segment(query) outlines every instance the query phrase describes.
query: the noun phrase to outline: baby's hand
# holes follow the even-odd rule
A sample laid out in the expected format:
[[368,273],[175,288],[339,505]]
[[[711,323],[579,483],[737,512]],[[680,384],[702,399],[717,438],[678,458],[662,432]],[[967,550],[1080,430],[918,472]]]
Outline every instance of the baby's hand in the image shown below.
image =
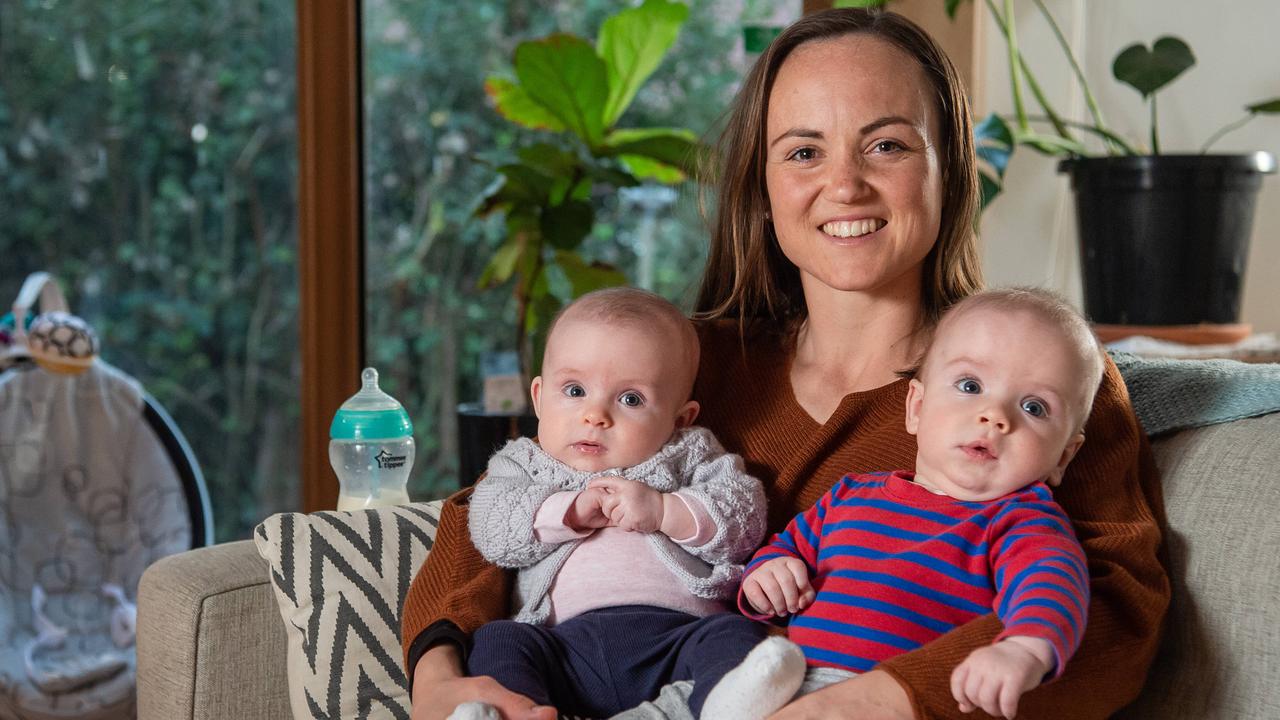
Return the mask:
[[974,650],[953,672],[951,678],[951,689],[961,712],[968,713],[979,707],[993,717],[1015,718],[1019,697],[1025,692],[1039,685],[1043,677],[1052,669],[1054,654],[1048,640],[1023,636],[1013,636],[994,644]]
[[564,518],[565,525],[576,531],[592,530],[608,526],[610,522],[603,509],[602,505],[607,493],[603,488],[595,487],[588,487],[579,493],[574,500]]
[[599,489],[606,492],[601,504],[604,515],[608,517],[610,524],[625,530],[644,533],[651,533],[660,530],[663,518],[663,506],[662,493],[643,483],[614,476],[608,476],[593,480],[588,485],[588,489]]
[[782,616],[799,612],[813,602],[815,593],[810,583],[805,562],[793,557],[781,557],[769,560],[762,564],[743,580],[742,589],[749,603],[758,613]]

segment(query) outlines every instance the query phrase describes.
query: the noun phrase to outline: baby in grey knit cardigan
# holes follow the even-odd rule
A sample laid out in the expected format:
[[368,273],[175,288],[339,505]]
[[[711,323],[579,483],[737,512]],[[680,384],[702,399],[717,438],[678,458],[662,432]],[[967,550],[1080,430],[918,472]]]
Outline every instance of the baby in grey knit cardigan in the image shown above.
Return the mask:
[[[699,404],[689,399],[698,364],[698,341],[692,326],[672,304],[650,293],[624,287],[590,293],[564,309],[551,328],[540,376],[531,381],[531,397],[539,419],[538,440],[516,439],[493,456],[470,501],[469,520],[473,544],[490,562],[517,570],[513,620],[488,623],[477,632],[467,662],[468,674],[492,676],[506,688],[571,716],[607,717],[654,699],[668,682],[691,680],[688,703],[694,716],[722,718],[765,717],[790,699],[804,673],[804,660],[798,649],[780,638],[764,639],[763,627],[724,609],[736,593],[743,565],[765,535],[765,497],[760,482],[745,472],[741,458],[725,452],[710,432],[692,425]],[[499,717],[492,707],[470,702],[454,711],[454,719]]]

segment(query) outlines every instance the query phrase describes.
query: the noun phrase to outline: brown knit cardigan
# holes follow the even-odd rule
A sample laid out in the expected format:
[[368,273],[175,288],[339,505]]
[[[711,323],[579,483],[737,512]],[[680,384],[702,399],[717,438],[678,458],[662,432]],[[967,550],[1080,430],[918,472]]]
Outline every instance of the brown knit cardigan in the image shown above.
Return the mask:
[[[1086,429],[1086,441],[1054,495],[1070,516],[1088,557],[1092,588],[1086,634],[1062,677],[1026,693],[1018,704],[1022,718],[1105,718],[1137,696],[1155,652],[1171,589],[1161,559],[1161,529],[1165,523],[1159,482],[1149,446],[1131,408],[1126,389],[1115,366],[1110,361]],[[714,431],[725,448],[744,457],[748,470],[764,482],[769,503],[768,532],[778,532],[797,513],[809,507],[845,473],[914,468],[916,440],[904,430],[905,380],[845,397],[827,423],[819,425],[796,403],[788,377],[793,344],[775,336],[759,334],[740,340],[736,324],[719,322],[701,324],[702,360],[694,395],[702,407],[698,422]],[[434,547],[410,588],[403,610],[402,639],[410,680],[416,662],[429,645],[442,639],[463,640],[486,621],[509,616],[510,574],[485,562],[470,543],[467,525],[467,490],[447,500]],[[970,651],[993,640],[1001,627],[994,613],[967,623],[921,648],[887,660],[879,666],[904,685],[918,719],[988,717],[981,712],[961,715],[949,689],[949,674]]]

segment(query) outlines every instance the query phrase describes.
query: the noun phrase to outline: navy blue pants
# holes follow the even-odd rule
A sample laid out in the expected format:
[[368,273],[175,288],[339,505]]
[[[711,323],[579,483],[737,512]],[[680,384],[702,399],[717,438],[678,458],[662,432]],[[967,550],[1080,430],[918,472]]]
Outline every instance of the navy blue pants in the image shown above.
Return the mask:
[[477,630],[467,664],[468,675],[490,675],[506,688],[566,714],[605,718],[656,698],[662,686],[677,680],[693,680],[694,688],[688,704],[696,718],[708,693],[727,672],[735,667],[767,634],[764,626],[737,614],[723,613],[701,618],[674,610],[649,606],[632,605],[591,610],[550,628],[507,620],[491,622]]

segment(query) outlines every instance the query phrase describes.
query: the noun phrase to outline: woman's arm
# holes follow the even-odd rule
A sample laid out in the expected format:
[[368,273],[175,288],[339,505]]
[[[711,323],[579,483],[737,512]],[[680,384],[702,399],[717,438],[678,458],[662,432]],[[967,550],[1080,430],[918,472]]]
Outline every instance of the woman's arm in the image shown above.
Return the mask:
[[[1083,642],[1062,677],[1025,694],[1019,705],[1025,717],[1052,718],[1108,717],[1139,694],[1158,645],[1161,624],[1169,602],[1170,586],[1160,553],[1164,515],[1158,477],[1148,443],[1134,415],[1123,382],[1114,365],[1110,362],[1086,429],[1086,441],[1054,495],[1070,516],[1088,560],[1092,590]],[[916,719],[963,718],[948,688],[950,672],[974,649],[994,640],[1002,625],[992,614],[963,625],[919,649],[884,661],[880,667],[899,681],[910,697]]]
[[[402,612],[402,646],[409,683],[415,694],[421,684],[414,680],[419,662],[430,648],[442,642],[453,643],[460,653],[459,660],[464,660],[470,635],[483,623],[509,616],[510,573],[486,562],[471,543],[467,519],[470,488],[449,497],[444,504],[434,545],[414,579],[406,596]],[[450,668],[442,664],[438,669],[441,676],[447,675]]]
[[412,709],[412,720],[443,720],[451,715],[458,705],[465,702],[483,702],[498,709],[502,716],[511,720],[556,720],[555,708],[534,705],[528,698],[508,691],[490,676],[463,677],[461,657],[456,646],[447,644],[430,649],[420,660],[414,677],[412,694],[415,699]]

